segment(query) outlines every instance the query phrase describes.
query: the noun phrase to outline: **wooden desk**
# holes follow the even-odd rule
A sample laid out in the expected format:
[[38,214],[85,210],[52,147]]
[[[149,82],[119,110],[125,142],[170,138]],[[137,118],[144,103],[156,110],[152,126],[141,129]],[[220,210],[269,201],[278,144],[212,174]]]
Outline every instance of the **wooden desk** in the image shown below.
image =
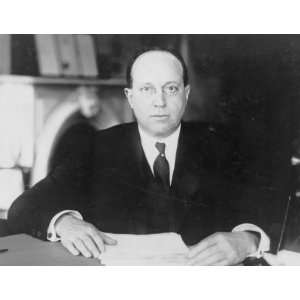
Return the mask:
[[101,265],[100,264],[99,260],[85,258],[81,256],[74,256],[67,251],[60,243],[45,242],[24,234],[18,234],[0,238],[0,249],[8,249],[8,251],[0,254],[0,265],[13,266],[97,266]]
[[[82,256],[74,256],[67,251],[60,243],[53,243],[39,240],[24,234],[20,234],[16,235],[12,235],[0,238],[0,249],[8,249],[8,251],[0,254],[0,266],[99,266],[101,265],[100,261],[96,259],[86,258]],[[266,265],[258,259],[247,259],[242,265],[256,265]]]

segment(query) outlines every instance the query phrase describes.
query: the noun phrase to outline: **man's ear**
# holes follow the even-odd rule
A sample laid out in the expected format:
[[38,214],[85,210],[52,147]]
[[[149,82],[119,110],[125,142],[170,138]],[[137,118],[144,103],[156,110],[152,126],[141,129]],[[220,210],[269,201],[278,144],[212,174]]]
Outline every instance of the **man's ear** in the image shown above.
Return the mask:
[[124,88],[124,93],[126,97],[131,108],[132,108],[132,101],[131,103],[132,99],[132,89],[128,88]]
[[190,91],[190,85],[186,85],[184,89],[185,89],[186,102],[187,102],[189,97]]

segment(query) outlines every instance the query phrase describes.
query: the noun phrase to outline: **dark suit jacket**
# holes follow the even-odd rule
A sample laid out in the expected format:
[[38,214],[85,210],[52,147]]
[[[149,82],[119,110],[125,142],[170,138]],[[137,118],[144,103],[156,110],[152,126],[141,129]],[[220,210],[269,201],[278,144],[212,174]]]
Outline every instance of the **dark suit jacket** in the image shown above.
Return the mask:
[[65,159],[63,164],[59,166],[44,179],[17,199],[10,209],[8,220],[12,232],[25,232],[42,239],[46,239],[46,231],[52,216],[65,209],[79,210],[86,221],[90,222],[104,232],[145,234],[171,231],[180,233],[187,244],[192,244],[217,231],[231,231],[235,225],[248,222],[261,226],[267,231],[263,204],[252,189],[235,179],[233,167],[237,164],[233,161],[234,153],[231,147],[231,141],[225,132],[207,124],[183,123],[180,135],[172,184],[169,191],[162,190],[155,181],[142,149],[140,138],[136,123],[128,123],[94,133],[84,132],[80,142]]

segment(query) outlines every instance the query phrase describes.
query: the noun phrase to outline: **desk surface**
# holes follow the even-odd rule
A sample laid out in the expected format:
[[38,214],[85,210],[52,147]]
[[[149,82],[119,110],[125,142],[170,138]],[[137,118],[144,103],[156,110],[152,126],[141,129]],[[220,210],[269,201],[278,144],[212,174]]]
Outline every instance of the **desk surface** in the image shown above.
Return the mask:
[[8,249],[8,251],[0,254],[0,265],[13,266],[84,266],[91,266],[100,265],[99,260],[86,258],[79,256],[74,256],[67,251],[60,243],[53,243],[39,240],[24,234],[18,234],[0,238],[0,249]]

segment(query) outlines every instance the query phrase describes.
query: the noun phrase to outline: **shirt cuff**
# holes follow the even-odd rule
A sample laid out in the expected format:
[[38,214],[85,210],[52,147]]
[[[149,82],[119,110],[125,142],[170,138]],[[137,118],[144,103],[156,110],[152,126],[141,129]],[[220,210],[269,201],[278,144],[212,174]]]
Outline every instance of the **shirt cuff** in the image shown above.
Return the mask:
[[83,218],[81,214],[77,211],[71,210],[64,210],[58,213],[52,218],[48,227],[47,234],[47,240],[53,242],[60,241],[60,237],[58,236],[56,232],[55,227],[57,221],[61,216],[69,214],[81,220],[83,220]]
[[232,232],[243,231],[251,231],[256,232],[260,234],[260,241],[256,252],[249,255],[249,257],[254,257],[258,258],[262,257],[263,253],[270,250],[270,240],[266,233],[259,227],[253,224],[247,223],[243,223],[233,228]]

